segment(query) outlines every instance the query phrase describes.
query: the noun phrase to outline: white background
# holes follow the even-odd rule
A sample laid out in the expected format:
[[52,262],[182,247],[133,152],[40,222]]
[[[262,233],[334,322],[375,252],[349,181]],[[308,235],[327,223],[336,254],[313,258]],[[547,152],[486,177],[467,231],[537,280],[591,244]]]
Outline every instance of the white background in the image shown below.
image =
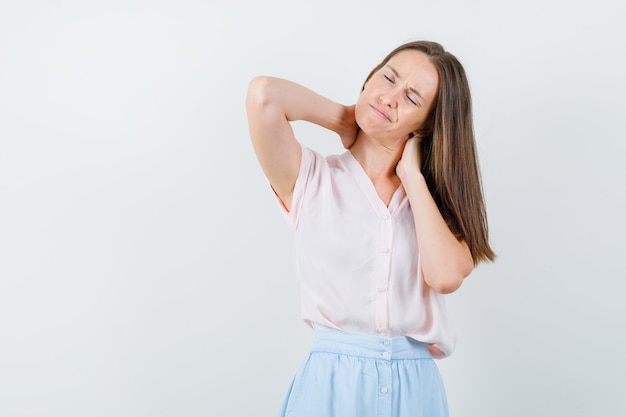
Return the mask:
[[[410,39],[438,40],[462,61],[470,78],[475,108],[475,125],[496,264],[480,266],[448,302],[460,335],[455,355],[438,363],[447,387],[452,417],[623,416],[626,370],[624,240],[626,234],[624,184],[626,70],[622,6],[616,1],[545,0],[539,1],[286,1],[34,1],[0,0],[0,417],[33,416],[275,416],[293,374],[309,347],[311,332],[300,320],[289,229],[272,199],[249,142],[244,105],[248,80],[262,73],[292,79],[344,104],[354,103],[365,75],[394,47]],[[302,141],[324,154],[342,151],[334,134],[298,123],[295,130]]]

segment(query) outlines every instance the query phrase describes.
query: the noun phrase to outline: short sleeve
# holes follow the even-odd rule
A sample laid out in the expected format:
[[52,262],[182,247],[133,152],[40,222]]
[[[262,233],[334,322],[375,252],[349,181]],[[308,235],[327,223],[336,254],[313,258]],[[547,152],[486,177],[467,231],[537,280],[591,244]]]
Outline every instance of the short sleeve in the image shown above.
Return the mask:
[[272,188],[272,192],[281,210],[285,215],[287,220],[295,231],[297,227],[299,219],[305,201],[309,195],[316,194],[319,188],[321,172],[323,171],[322,167],[326,162],[322,155],[301,144],[302,148],[302,156],[298,176],[294,188],[294,192],[292,198],[291,210],[287,210],[285,206],[280,198]]

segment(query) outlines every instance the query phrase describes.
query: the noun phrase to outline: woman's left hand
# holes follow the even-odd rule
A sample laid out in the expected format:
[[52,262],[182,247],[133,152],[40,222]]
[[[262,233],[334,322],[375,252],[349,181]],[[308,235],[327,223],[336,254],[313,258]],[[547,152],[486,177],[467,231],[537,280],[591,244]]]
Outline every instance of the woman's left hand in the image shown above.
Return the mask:
[[396,173],[403,183],[406,175],[411,175],[417,172],[421,172],[421,151],[420,147],[421,137],[415,136],[408,139],[405,144],[402,156],[396,167]]

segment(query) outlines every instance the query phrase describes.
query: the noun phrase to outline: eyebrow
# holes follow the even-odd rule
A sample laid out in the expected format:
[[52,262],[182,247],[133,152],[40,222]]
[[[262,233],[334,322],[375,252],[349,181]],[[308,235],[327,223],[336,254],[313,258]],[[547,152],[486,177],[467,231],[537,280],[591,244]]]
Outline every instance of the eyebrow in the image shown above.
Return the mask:
[[[410,91],[414,93],[422,100],[424,99],[417,89],[414,88],[409,86],[408,89]],[[397,70],[391,66],[392,65],[387,64],[387,67],[393,72],[396,77],[401,78],[402,78],[399,74]]]

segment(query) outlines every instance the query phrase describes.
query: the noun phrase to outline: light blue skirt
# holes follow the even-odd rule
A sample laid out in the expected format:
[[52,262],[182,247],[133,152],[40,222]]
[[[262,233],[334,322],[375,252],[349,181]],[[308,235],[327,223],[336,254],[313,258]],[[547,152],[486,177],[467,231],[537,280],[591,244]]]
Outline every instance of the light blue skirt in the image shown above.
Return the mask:
[[426,345],[406,337],[387,338],[329,330],[316,330],[312,350],[297,372],[285,399],[280,416],[285,417],[448,417],[448,408],[444,385],[437,367]]

